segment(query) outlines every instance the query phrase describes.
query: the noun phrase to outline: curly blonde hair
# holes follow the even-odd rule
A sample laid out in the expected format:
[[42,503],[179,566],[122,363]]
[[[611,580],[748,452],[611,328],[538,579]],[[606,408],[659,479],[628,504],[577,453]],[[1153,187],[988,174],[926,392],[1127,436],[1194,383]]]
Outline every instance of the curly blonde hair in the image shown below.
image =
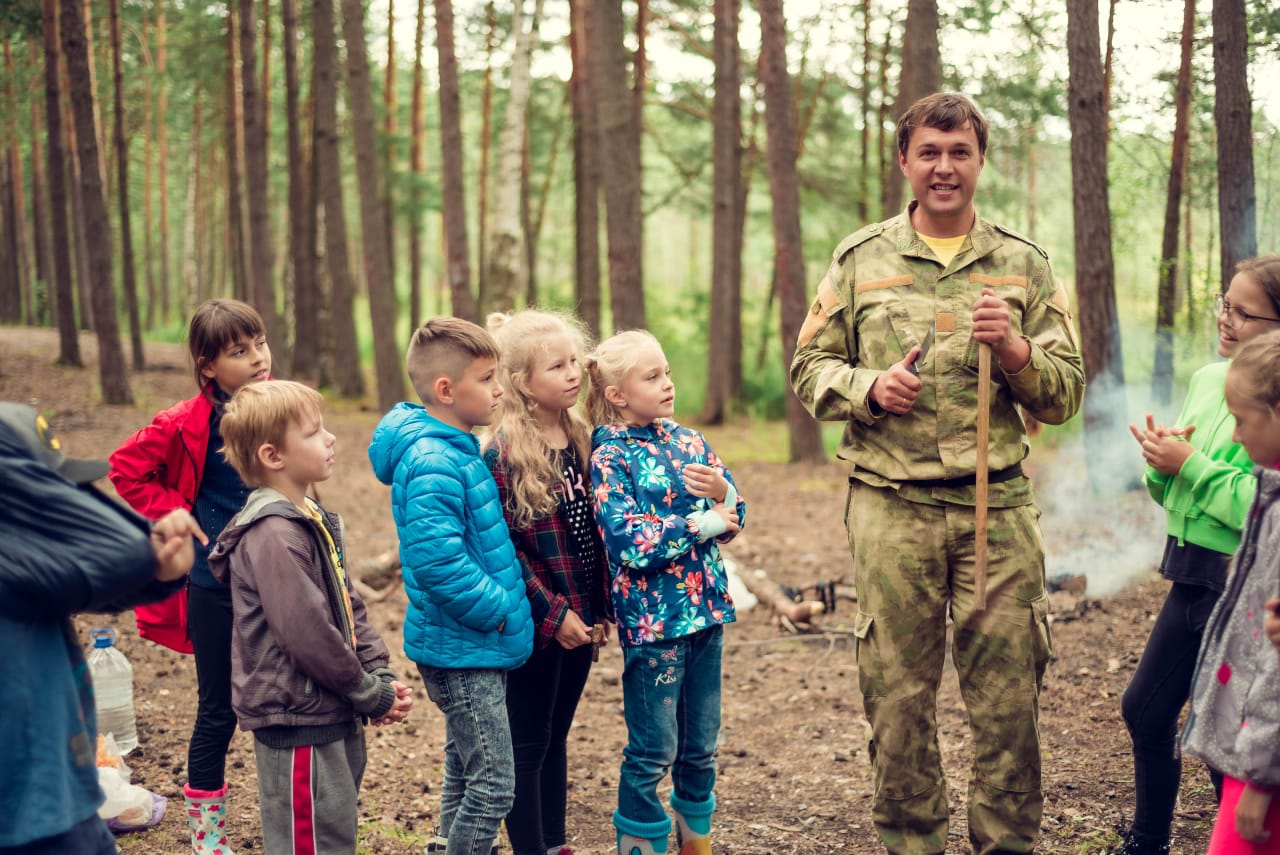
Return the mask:
[[586,405],[588,418],[596,425],[625,423],[626,419],[620,410],[607,399],[605,392],[609,386],[620,386],[628,373],[636,366],[641,347],[647,344],[660,344],[652,334],[645,330],[628,330],[619,333],[599,343],[586,360],[588,383]]
[[[587,347],[587,335],[581,323],[571,316],[547,310],[527,309],[511,315],[496,312],[487,318],[487,327],[497,341],[500,350],[498,375],[504,394],[500,400],[496,419],[485,441],[486,448],[498,448],[510,486],[510,505],[507,509],[516,528],[526,528],[536,520],[554,514],[559,503],[561,474],[535,415],[537,404],[527,387],[527,380],[534,368],[535,362],[553,340],[567,338],[580,359]],[[590,452],[590,426],[575,405],[560,414],[560,424],[575,451],[584,475]]]

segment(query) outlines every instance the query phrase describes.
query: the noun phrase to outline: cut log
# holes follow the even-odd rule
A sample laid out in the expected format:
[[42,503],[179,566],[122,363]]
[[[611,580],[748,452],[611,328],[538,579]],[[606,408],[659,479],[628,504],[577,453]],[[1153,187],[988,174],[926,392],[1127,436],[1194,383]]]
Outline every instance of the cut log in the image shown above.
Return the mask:
[[371,588],[380,591],[392,586],[401,581],[400,576],[401,564],[398,549],[392,549],[384,552],[365,562],[358,574],[358,578]]
[[768,578],[764,571],[757,570],[753,573],[748,573],[743,576],[743,582],[752,593],[764,604],[770,607],[774,613],[800,628],[811,624],[813,618],[824,613],[825,608],[822,602],[815,600],[796,602],[789,598],[780,586]]

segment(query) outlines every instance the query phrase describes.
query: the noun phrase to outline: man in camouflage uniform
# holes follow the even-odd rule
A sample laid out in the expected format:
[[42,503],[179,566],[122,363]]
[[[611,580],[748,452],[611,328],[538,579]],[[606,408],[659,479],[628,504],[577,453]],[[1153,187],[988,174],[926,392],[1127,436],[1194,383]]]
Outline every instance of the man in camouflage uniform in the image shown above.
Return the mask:
[[[988,126],[976,107],[962,95],[934,94],[915,103],[897,123],[898,160],[915,196],[902,215],[861,229],[840,243],[799,336],[790,378],[797,395],[817,418],[847,423],[838,455],[852,465],[846,518],[859,600],[855,629],[859,681],[870,730],[874,781],[873,818],[881,840],[891,854],[932,855],[947,849],[948,807],[936,732],[936,692],[945,658],[947,615],[955,625],[953,655],[970,721],[974,757],[968,794],[968,833],[974,854],[1029,853],[1036,846],[1042,809],[1037,697],[1050,650],[1039,512],[1020,463],[1030,450],[1018,406],[1046,423],[1063,423],[1078,410],[1084,390],[1083,368],[1064,290],[1055,283],[1045,252],[1019,235],[977,217],[973,199],[985,156]],[[992,348],[987,606],[975,608],[975,503],[977,374],[979,342]],[[935,340],[922,357],[920,347],[932,326]]]

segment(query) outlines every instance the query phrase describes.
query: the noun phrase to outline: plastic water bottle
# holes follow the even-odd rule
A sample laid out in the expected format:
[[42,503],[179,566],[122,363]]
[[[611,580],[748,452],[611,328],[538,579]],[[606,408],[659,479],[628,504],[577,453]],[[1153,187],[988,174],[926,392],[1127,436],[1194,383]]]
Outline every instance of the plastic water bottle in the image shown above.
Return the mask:
[[111,733],[122,756],[138,747],[133,696],[132,667],[125,655],[114,645],[116,630],[109,628],[92,629],[89,634],[93,647],[87,658],[93,685],[98,733]]

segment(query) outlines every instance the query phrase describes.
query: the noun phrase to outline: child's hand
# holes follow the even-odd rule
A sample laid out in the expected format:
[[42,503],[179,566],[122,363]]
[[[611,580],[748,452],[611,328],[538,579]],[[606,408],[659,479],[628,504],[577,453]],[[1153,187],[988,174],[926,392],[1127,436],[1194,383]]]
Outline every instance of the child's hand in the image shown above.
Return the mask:
[[381,717],[372,721],[372,724],[379,727],[385,724],[399,723],[404,721],[413,705],[412,688],[398,681],[390,681],[396,693],[396,700],[391,709]]
[[1271,799],[1271,794],[1254,789],[1246,783],[1237,805],[1235,821],[1237,833],[1245,840],[1254,843],[1265,843],[1270,837],[1270,832],[1265,829],[1264,823]]
[[1143,456],[1149,466],[1166,475],[1175,476],[1194,451],[1188,441],[1196,429],[1194,425],[1175,428],[1156,425],[1152,414],[1146,416],[1146,429],[1142,430],[1131,424],[1130,431],[1143,450]]
[[723,518],[726,523],[726,533],[735,533],[740,530],[739,519],[735,508],[731,508],[722,504],[718,504],[712,510]]
[[722,469],[701,464],[691,463],[683,466],[682,473],[688,493],[694,496],[709,498],[716,502],[722,502],[727,494],[729,484],[723,473]]
[[150,535],[150,539],[156,561],[156,580],[163,582],[174,581],[183,577],[189,572],[194,560],[194,550],[193,537],[199,539],[203,545],[208,545],[208,538],[192,515],[186,509],[175,509],[154,523]]
[[569,650],[591,643],[590,631],[577,613],[569,608],[555,634],[555,639],[564,649]]
[[1265,605],[1269,612],[1264,623],[1264,628],[1267,636],[1270,641],[1276,648],[1278,653],[1280,653],[1280,597],[1270,599]]

